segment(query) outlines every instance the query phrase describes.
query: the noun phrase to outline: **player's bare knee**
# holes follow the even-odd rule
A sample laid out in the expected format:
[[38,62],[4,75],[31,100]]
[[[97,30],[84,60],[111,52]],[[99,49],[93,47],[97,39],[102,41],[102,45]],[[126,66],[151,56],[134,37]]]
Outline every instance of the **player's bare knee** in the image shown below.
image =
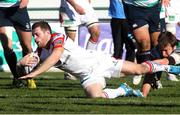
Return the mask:
[[99,37],[99,33],[97,32],[93,32],[95,33],[91,34],[90,40],[94,42],[97,42]]
[[98,30],[94,30],[90,32],[91,35],[90,40],[94,42],[97,42],[100,35],[100,31],[97,29]]
[[91,98],[98,98],[102,97],[102,95],[97,93],[94,93],[88,96]]

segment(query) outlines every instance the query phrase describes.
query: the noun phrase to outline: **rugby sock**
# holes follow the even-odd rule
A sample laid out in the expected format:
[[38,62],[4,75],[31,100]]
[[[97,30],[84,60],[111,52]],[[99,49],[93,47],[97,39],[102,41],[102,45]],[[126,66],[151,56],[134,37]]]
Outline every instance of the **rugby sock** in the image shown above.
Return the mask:
[[143,62],[145,63],[149,66],[150,72],[151,73],[153,73],[161,71],[165,71],[170,73],[179,74],[180,72],[180,66],[165,65],[163,65],[150,61],[145,61],[147,62]]
[[89,40],[87,43],[86,49],[95,50],[96,50],[97,43]]
[[107,98],[111,99],[121,96],[125,96],[126,93],[124,89],[120,87],[116,89],[109,89],[107,88],[103,90],[104,94],[106,97]]
[[16,70],[17,58],[15,53],[12,49],[11,51],[7,53],[5,51],[4,55],[8,65],[12,74],[13,74],[14,78],[18,78],[18,74]]

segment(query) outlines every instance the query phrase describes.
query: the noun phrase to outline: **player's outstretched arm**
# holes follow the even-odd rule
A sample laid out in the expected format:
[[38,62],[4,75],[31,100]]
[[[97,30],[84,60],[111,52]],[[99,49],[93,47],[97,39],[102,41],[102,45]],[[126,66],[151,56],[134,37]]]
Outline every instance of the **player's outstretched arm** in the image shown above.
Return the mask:
[[39,66],[36,70],[25,76],[20,77],[19,79],[26,79],[33,78],[42,73],[45,72],[53,66],[58,62],[60,58],[62,53],[63,53],[64,49],[65,48],[59,47],[61,48],[54,48],[50,56]]

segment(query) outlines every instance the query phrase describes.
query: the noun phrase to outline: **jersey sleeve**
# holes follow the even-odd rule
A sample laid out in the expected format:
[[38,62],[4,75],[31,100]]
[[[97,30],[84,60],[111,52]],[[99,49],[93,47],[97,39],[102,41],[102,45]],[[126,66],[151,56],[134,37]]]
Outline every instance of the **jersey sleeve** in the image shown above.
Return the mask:
[[63,47],[65,36],[62,34],[56,33],[52,35],[52,43],[53,49],[56,48]]

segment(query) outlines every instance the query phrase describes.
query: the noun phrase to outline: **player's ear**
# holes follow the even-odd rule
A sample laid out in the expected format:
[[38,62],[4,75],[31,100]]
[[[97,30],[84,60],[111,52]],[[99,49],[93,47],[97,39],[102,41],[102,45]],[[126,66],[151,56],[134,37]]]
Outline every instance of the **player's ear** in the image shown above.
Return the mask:
[[47,30],[46,32],[47,34],[51,34],[51,32]]
[[173,49],[174,51],[176,48],[176,46],[174,46]]

